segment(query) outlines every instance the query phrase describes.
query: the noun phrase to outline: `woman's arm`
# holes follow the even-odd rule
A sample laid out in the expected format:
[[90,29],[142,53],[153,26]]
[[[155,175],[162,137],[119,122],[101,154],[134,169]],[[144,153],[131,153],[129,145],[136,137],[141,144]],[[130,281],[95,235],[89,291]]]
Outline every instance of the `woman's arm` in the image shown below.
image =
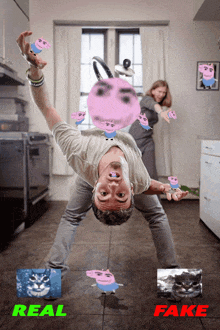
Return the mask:
[[166,194],[168,200],[175,199],[173,200],[177,201],[181,200],[184,197],[188,195],[188,191],[182,191],[178,188],[177,188],[175,193],[169,193],[170,189],[171,191],[171,186],[168,184],[164,184],[158,181],[151,179],[151,183],[149,189],[143,192],[143,194],[149,195],[160,194]]
[[142,109],[145,108],[149,109],[150,110],[154,111],[161,115],[161,117],[169,123],[170,123],[169,117],[168,116],[168,112],[171,110],[162,111],[162,107],[154,100],[154,98],[148,95],[147,95],[141,100],[140,104]]

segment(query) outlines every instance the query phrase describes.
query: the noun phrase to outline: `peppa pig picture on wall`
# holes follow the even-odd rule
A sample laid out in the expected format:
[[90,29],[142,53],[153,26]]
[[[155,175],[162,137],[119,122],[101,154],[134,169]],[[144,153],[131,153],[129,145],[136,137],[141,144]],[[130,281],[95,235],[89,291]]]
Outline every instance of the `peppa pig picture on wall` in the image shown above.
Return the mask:
[[207,91],[214,90],[219,90],[219,62],[209,61],[199,61],[201,62],[197,62],[197,72],[196,89],[199,90]]

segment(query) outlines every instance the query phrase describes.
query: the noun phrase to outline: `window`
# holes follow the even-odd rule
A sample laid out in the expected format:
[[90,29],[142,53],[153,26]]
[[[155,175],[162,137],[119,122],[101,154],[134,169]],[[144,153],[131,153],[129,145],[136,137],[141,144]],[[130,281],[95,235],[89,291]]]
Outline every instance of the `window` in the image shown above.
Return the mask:
[[135,72],[135,73],[133,77],[129,77],[121,76],[122,79],[124,79],[130,83],[135,89],[138,96],[142,96],[143,91],[142,76],[142,57],[141,42],[141,38],[139,33],[139,29],[131,30],[127,29],[125,30],[117,30],[118,34],[118,54],[119,64],[123,65],[123,60],[127,58],[131,60],[131,67]]
[[[98,29],[92,28],[90,29],[83,29],[81,43],[81,76],[80,99],[80,111],[86,111],[86,115],[85,119],[79,127],[80,130],[96,127],[93,124],[88,112],[87,105],[87,97],[92,87],[97,81],[92,64],[92,60],[93,56],[99,56],[107,63],[106,59],[111,57],[111,62],[122,65],[125,58],[131,59],[131,68],[135,71],[135,75],[132,77],[127,77],[120,75],[120,78],[124,79],[130,83],[134,87],[140,100],[143,92],[142,79],[142,62],[141,41],[139,31],[139,29],[115,29],[115,34],[108,33],[108,29]],[[109,44],[115,44],[115,53],[108,54],[107,40]],[[107,78],[106,74],[100,65],[98,65],[99,70],[103,78]]]

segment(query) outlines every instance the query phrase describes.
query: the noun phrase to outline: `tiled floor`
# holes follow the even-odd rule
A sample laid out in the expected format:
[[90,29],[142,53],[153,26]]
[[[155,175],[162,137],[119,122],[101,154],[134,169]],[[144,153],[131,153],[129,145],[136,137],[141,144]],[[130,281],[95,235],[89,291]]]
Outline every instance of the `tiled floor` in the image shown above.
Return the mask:
[[[220,329],[220,300],[219,296],[220,288],[220,248],[219,241],[205,226],[199,219],[199,200],[184,200],[178,203],[163,200],[162,203],[169,218],[178,257],[182,268],[201,268],[203,272],[203,298],[186,299],[179,303],[170,302],[164,298],[157,298],[156,273],[158,267],[157,258],[150,231],[146,222],[139,212],[135,210],[131,220],[119,227],[107,227],[99,223],[90,211],[79,227],[68,263],[71,269],[64,281],[62,287],[62,297],[54,302],[47,302],[39,298],[16,298],[16,268],[37,268],[41,267],[53,242],[58,224],[65,207],[66,202],[51,202],[49,209],[42,217],[29,228],[24,231],[12,242],[6,250],[0,253],[0,329],[27,330],[35,329],[90,330],[140,330],[144,329],[155,330],[198,330],[202,329],[213,330]],[[95,281],[86,276],[86,270],[93,269],[108,269],[114,274],[117,282],[124,285],[117,290],[115,295],[103,295],[98,288],[90,286]],[[169,305],[176,304],[179,311],[182,305],[209,305],[206,317],[183,317],[164,316],[154,317],[155,305]],[[57,305],[64,305],[63,310],[68,316],[62,317],[40,316],[34,317],[12,317],[13,308],[15,304],[23,304],[27,306],[34,304],[44,306],[51,303],[56,311]]]

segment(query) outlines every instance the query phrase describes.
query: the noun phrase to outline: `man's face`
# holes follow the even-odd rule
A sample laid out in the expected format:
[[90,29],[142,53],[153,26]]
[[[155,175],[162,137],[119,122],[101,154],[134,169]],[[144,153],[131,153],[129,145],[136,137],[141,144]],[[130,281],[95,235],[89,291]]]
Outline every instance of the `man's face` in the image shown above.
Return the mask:
[[109,210],[113,211],[123,209],[128,209],[131,205],[131,192],[133,195],[133,190],[125,172],[123,169],[123,165],[119,162],[111,162],[103,171],[99,178],[95,188],[95,204],[98,209],[104,211]]
[[89,94],[87,102],[88,106],[89,113],[95,126],[109,133],[113,132],[129,125],[133,123],[137,119],[140,112],[140,107],[138,99],[135,91],[133,87],[127,82],[120,78],[109,78],[98,82],[94,85]]

